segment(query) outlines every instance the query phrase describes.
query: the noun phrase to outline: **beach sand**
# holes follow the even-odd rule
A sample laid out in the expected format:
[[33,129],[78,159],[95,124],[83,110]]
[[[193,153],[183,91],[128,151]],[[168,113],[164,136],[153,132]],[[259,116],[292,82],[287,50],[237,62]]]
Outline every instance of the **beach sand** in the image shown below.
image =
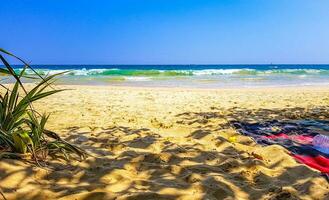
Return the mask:
[[34,104],[35,108],[51,114],[47,128],[57,132],[68,141],[79,145],[92,155],[82,162],[75,161],[49,160],[47,167],[41,168],[23,161],[2,159],[0,163],[0,188],[7,199],[107,199],[210,199],[329,199],[329,183],[316,171],[295,161],[284,148],[276,145],[262,147],[249,138],[238,134],[230,125],[230,121],[246,121],[253,122],[274,119],[293,119],[306,118],[329,119],[329,88],[321,87],[234,89],[220,89],[216,90],[202,89],[153,88],[94,86],[57,86],[61,88],[72,88]]

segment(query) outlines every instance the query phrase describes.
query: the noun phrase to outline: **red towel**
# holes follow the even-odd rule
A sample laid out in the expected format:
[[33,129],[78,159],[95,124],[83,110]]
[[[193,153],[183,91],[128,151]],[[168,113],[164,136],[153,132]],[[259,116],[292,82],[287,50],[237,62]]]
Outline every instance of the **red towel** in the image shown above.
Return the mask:
[[319,155],[315,157],[299,155],[292,155],[295,159],[311,167],[312,168],[316,169],[324,173],[329,174],[329,159],[323,156]]
[[[314,157],[302,155],[292,154],[293,157],[300,162],[305,164],[312,168],[316,169],[320,171],[329,175],[329,158],[323,157],[325,156],[318,155]],[[287,139],[298,142],[304,144],[311,144],[313,139],[311,136],[296,135],[292,135],[292,136],[282,133],[279,133],[281,134],[266,136],[262,136],[262,138],[271,139]]]

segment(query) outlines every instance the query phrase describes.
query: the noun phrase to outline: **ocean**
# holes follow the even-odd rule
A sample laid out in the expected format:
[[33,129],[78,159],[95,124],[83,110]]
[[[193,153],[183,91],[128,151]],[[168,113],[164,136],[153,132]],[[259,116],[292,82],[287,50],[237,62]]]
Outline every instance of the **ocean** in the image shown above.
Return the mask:
[[[68,72],[57,80],[58,84],[104,85],[154,87],[189,87],[204,88],[257,87],[275,87],[304,86],[329,86],[329,65],[34,65],[33,68],[42,75],[52,74],[66,71]],[[16,65],[14,67],[17,72],[21,71],[22,66]],[[32,71],[28,70],[26,72],[27,75],[32,74]]]

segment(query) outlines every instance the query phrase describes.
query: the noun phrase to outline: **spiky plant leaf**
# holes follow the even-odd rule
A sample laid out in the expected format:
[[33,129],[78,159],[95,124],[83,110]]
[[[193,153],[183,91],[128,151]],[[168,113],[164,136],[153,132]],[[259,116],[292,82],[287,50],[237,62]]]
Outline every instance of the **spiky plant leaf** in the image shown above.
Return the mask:
[[[45,158],[47,153],[62,153],[67,160],[71,153],[78,155],[81,159],[85,158],[86,154],[82,149],[63,140],[55,133],[45,129],[45,128],[49,115],[40,115],[33,107],[32,103],[39,100],[64,90],[55,90],[50,84],[54,82],[54,78],[67,72],[59,73],[44,77],[40,75],[29,65],[21,59],[14,55],[0,48],[0,59],[6,68],[0,68],[0,73],[9,75],[13,77],[15,81],[13,88],[11,89],[0,83],[0,86],[4,88],[4,93],[0,92],[0,145],[5,145],[10,148],[13,154],[18,153],[31,153],[35,159],[38,159],[41,151],[42,158]],[[22,77],[26,78],[24,74],[27,68],[31,69],[40,79],[39,83],[29,90],[26,90],[21,80]],[[5,54],[13,57],[23,62],[24,66],[23,70],[18,75],[1,54],[1,52]],[[24,94],[22,95],[18,92],[23,89]]]

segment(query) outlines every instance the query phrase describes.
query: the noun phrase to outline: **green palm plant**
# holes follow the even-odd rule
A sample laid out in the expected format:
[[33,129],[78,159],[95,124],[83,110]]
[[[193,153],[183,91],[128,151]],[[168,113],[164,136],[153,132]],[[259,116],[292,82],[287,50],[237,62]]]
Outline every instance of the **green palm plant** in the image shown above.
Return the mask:
[[[0,73],[8,75],[14,78],[15,82],[11,89],[7,86],[1,83],[0,84],[3,88],[0,94],[0,146],[4,150],[0,153],[0,157],[5,156],[15,156],[23,154],[30,153],[35,160],[43,159],[49,154],[61,154],[67,159],[71,154],[75,154],[81,158],[85,158],[86,153],[80,148],[67,142],[60,138],[58,134],[48,130],[45,128],[49,115],[40,115],[33,107],[33,102],[37,101],[53,94],[63,91],[61,90],[53,89],[52,84],[54,82],[54,78],[64,73],[65,72],[43,77],[36,72],[33,68],[21,59],[10,53],[0,48],[0,59],[2,62],[4,67],[0,67]],[[25,87],[21,80],[24,76],[24,72],[29,68],[34,72],[39,81],[33,88],[28,91]],[[18,75],[2,55],[3,54],[13,57],[21,61],[24,65],[24,67]],[[24,93],[22,95],[20,91]]]

